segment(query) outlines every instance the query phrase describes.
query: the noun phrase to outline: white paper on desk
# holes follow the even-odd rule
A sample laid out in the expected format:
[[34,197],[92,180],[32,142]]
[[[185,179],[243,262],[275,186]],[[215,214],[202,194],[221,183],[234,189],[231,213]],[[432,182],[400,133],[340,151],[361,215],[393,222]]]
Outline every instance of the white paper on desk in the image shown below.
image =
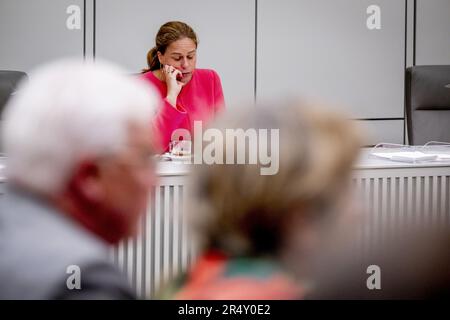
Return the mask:
[[427,154],[422,152],[416,151],[412,151],[414,152],[399,152],[381,153],[383,152],[377,153],[372,153],[372,155],[382,158],[391,160],[396,161],[406,162],[427,161],[431,161],[436,160],[438,159],[438,155],[434,154]]
[[431,154],[437,156],[437,160],[440,161],[449,161],[450,159],[450,154]]

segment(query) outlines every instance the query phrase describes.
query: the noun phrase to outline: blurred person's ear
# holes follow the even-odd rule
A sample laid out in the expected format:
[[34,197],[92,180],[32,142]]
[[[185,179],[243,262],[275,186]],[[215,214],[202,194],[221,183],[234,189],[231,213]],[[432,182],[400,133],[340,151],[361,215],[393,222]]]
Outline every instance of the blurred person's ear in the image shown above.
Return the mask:
[[69,185],[70,191],[73,191],[79,196],[91,203],[97,203],[101,202],[104,197],[104,191],[100,182],[100,169],[98,164],[93,161],[87,160],[81,162],[73,171],[70,181]]
[[79,162],[72,170],[68,182],[61,192],[52,199],[60,209],[76,221],[82,224],[93,233],[99,236],[109,243],[114,244],[118,242],[121,238],[130,234],[130,219],[128,215],[124,215],[111,204],[111,198],[108,198],[108,191],[105,187],[105,183],[102,173],[103,165],[100,161],[88,160],[84,160]]

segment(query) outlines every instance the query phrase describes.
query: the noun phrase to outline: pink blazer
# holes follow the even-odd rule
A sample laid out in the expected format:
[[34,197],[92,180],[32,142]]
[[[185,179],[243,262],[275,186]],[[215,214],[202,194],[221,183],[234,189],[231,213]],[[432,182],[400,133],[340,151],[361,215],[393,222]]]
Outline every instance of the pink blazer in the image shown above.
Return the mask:
[[[218,75],[214,70],[206,69],[195,69],[192,78],[182,89],[177,99],[176,109],[164,100],[153,120],[153,133],[156,137],[157,147],[159,152],[167,152],[173,131],[180,128],[188,130],[193,138],[194,121],[202,121],[203,128],[220,112],[224,109],[224,99],[221,81]],[[142,77],[153,84],[159,90],[162,100],[167,96],[167,88],[166,84],[155,77],[151,71],[142,74]]]

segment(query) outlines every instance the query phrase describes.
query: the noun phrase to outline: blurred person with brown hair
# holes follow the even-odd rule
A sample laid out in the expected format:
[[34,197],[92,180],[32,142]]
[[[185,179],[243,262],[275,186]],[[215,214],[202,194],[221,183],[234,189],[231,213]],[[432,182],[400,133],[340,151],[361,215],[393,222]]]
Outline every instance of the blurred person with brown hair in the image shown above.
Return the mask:
[[124,276],[110,263],[108,246],[134,234],[138,219],[146,208],[149,188],[154,181],[154,170],[152,163],[153,147],[150,132],[149,120],[160,102],[155,91],[144,81],[126,76],[124,71],[112,65],[98,61],[94,64],[80,61],[64,60],[41,67],[31,74],[31,80],[21,86],[18,94],[11,99],[5,111],[2,134],[7,160],[8,187],[0,202],[0,299],[126,299],[135,297]]
[[174,131],[178,129],[185,129],[193,136],[193,121],[202,121],[206,124],[214,119],[224,108],[224,99],[221,81],[216,71],[209,69],[196,69],[198,39],[193,29],[186,23],[179,21],[170,21],[161,26],[155,38],[155,46],[148,52],[147,57],[148,68],[143,70],[142,78],[154,85],[158,90],[164,102],[158,110],[154,121],[155,133],[158,137],[159,152],[167,151]]
[[[166,290],[165,296],[180,299],[289,299],[302,298],[308,289],[308,260],[320,244],[327,240],[329,227],[337,222],[351,210],[350,175],[352,165],[358,153],[359,141],[356,128],[339,114],[302,103],[257,105],[257,114],[250,107],[227,116],[214,126],[225,136],[228,129],[255,130],[279,130],[279,141],[271,142],[271,156],[278,152],[279,169],[277,173],[269,175],[261,175],[261,164],[204,164],[195,167],[189,220],[201,251],[199,261],[171,287]],[[237,143],[230,148],[227,140],[223,147],[223,160],[233,152],[233,157],[240,152],[245,152],[248,159],[252,146],[247,145],[247,150]],[[261,139],[258,143],[261,148]]]

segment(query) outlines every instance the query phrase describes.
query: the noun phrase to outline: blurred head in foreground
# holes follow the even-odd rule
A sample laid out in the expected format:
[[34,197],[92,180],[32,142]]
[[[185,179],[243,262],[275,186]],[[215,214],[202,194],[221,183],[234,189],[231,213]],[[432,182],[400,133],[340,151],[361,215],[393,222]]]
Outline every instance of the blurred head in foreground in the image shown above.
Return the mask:
[[149,159],[152,152],[148,123],[157,104],[156,95],[144,83],[126,76],[124,71],[104,62],[85,63],[68,60],[51,64],[36,70],[31,79],[10,102],[4,114],[3,140],[8,162],[7,167],[10,183],[22,189],[46,199],[59,209],[105,241],[113,243],[132,233],[137,219],[144,209],[147,198],[147,190],[153,179]]
[[84,63],[80,61],[64,60],[42,67],[31,74],[30,81],[22,86],[18,94],[11,99],[4,114],[3,139],[7,160],[8,187],[0,202],[0,244],[0,284],[0,299],[126,299],[135,297],[124,276],[112,264],[108,255],[108,246],[133,233],[138,218],[144,212],[149,188],[154,178],[150,160],[153,152],[149,124],[158,101],[151,88],[140,80],[127,76],[124,71],[106,63]]
[[[203,255],[200,261],[186,277],[186,282],[176,297],[198,299],[281,299],[298,298],[303,295],[303,284],[292,280],[296,276],[300,278],[304,260],[315,251],[318,245],[327,238],[327,226],[338,222],[344,212],[349,212],[350,172],[358,151],[359,141],[355,127],[340,115],[317,106],[300,103],[280,103],[271,105],[262,105],[229,115],[214,126],[226,136],[226,129],[242,129],[248,133],[267,129],[269,133],[279,129],[279,141],[273,140],[269,148],[273,158],[279,158],[279,171],[271,175],[261,175],[261,164],[218,164],[197,166],[194,176],[192,208],[189,212],[194,235],[198,238]],[[244,147],[236,143],[230,149],[230,141],[226,140],[222,149],[224,162],[232,151],[236,157],[243,152],[248,157],[253,146]],[[262,148],[265,140],[260,135],[257,148]]]

